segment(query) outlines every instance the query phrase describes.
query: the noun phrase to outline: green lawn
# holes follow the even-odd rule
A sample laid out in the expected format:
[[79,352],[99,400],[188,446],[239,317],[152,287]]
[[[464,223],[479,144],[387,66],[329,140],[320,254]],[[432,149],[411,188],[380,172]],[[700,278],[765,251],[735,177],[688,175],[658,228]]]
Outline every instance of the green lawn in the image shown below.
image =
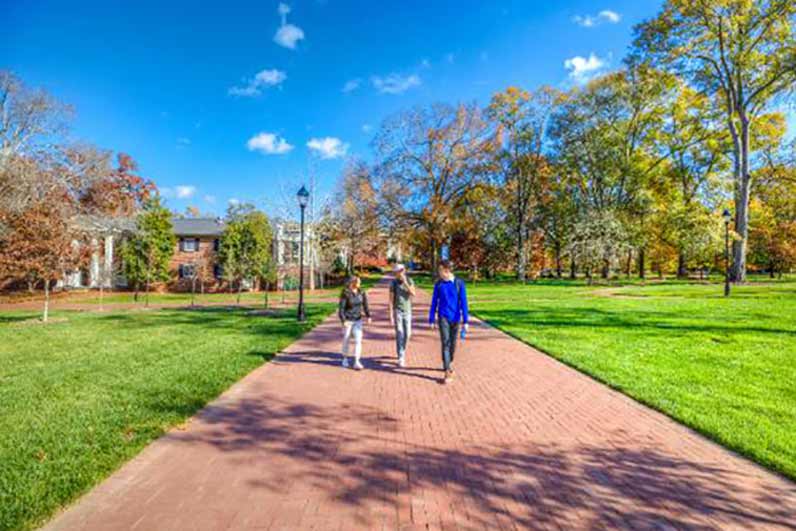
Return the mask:
[[168,429],[186,419],[213,398],[320,321],[334,308],[332,304],[309,304],[307,324],[296,324],[294,310],[285,310],[269,316],[250,315],[246,309],[159,310],[106,313],[55,312],[49,325],[31,324],[29,318],[38,316],[37,312],[0,314],[0,529],[31,528],[45,521],[55,510],[79,496]]
[[469,286],[471,310],[483,319],[560,360],[665,413],[726,446],[796,480],[796,283],[792,280],[761,283],[734,287],[730,299],[722,297],[722,284],[702,284],[672,281],[660,284],[586,287],[582,282],[548,281],[523,286],[515,282],[481,282]]

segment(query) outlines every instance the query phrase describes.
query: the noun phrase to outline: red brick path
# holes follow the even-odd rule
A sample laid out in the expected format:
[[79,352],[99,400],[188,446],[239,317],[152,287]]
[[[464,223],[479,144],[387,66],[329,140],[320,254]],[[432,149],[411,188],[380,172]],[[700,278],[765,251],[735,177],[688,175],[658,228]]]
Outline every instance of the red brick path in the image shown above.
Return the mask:
[[271,362],[254,371],[195,417],[187,427],[164,436],[48,526],[53,529],[273,529],[390,529],[755,528],[793,528],[796,523],[796,486],[723,449],[661,415],[487,326],[476,323],[455,361],[459,379],[449,387],[438,384],[440,363],[435,334],[421,324],[428,308],[425,294],[416,305],[416,328],[407,369],[394,365],[392,332],[386,320],[386,289],[383,283],[370,292],[377,321],[365,330],[365,371],[343,370],[339,365],[339,325],[332,317]]

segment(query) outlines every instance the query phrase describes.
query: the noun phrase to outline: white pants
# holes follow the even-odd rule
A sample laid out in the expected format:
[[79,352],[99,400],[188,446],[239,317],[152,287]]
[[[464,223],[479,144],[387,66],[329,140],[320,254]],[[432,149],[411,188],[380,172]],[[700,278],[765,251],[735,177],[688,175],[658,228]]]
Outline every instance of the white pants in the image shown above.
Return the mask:
[[344,359],[349,355],[349,344],[353,335],[354,347],[354,356],[356,361],[360,361],[363,332],[363,322],[361,319],[356,321],[344,321],[344,331],[342,347],[342,353]]

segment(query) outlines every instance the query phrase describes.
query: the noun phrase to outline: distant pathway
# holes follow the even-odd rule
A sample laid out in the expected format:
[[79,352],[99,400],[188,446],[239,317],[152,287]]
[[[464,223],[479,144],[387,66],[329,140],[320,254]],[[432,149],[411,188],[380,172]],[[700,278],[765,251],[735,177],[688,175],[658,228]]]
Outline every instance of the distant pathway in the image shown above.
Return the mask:
[[396,368],[391,330],[386,319],[387,286],[383,281],[369,292],[377,319],[365,332],[365,372],[339,368],[339,325],[333,316],[273,360],[239,382],[185,426],[161,438],[49,525],[49,529],[176,529],[461,529],[726,528],[796,529],[796,486],[721,448],[680,425],[494,329],[476,323],[457,358],[457,382],[441,386],[436,335],[421,324],[428,309],[428,296],[422,293],[416,306],[416,329],[407,369]]

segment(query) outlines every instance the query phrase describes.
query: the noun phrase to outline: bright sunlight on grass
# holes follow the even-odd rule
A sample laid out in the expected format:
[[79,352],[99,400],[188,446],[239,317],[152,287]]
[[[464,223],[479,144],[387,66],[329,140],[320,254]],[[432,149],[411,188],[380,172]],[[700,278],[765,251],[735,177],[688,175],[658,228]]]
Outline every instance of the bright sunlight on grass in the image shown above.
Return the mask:
[[731,298],[723,298],[721,285],[671,282],[641,286],[592,287],[551,280],[523,286],[515,282],[481,282],[470,286],[471,310],[483,319],[564,362],[661,411],[717,441],[796,480],[796,281],[766,282],[734,287]]
[[184,420],[213,398],[320,321],[334,305],[308,305],[308,321],[302,326],[295,321],[295,310],[276,311],[267,316],[250,314],[246,309],[231,310],[217,308],[99,313],[60,312],[53,315],[53,323],[44,326],[25,319],[39,314],[0,313],[0,529],[31,528],[41,523],[54,511],[86,491],[168,429]]

